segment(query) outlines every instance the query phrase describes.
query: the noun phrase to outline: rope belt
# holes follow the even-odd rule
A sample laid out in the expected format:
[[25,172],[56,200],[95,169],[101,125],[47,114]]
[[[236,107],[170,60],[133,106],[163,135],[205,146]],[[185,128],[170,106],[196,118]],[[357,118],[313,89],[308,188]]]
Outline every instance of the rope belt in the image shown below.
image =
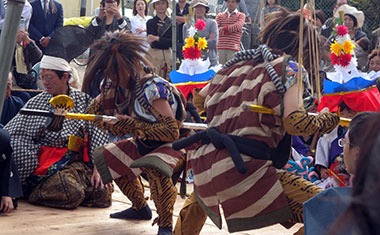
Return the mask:
[[256,140],[233,135],[220,133],[215,127],[206,129],[208,130],[199,132],[189,137],[178,140],[173,143],[173,149],[179,150],[188,146],[196,142],[201,141],[201,145],[212,143],[216,149],[227,149],[230,154],[234,164],[237,169],[239,173],[243,174],[247,172],[247,168],[240,154],[244,154],[256,159],[263,160],[271,160],[271,149],[264,143]]

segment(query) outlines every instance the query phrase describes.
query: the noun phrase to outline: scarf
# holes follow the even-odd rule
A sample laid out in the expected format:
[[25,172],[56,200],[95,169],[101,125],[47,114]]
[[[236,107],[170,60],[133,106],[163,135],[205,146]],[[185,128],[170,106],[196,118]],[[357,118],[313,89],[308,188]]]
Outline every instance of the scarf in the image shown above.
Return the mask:
[[24,57],[23,46],[19,44],[16,44],[15,56],[16,72],[20,74],[27,74],[28,72],[27,66],[26,66]]

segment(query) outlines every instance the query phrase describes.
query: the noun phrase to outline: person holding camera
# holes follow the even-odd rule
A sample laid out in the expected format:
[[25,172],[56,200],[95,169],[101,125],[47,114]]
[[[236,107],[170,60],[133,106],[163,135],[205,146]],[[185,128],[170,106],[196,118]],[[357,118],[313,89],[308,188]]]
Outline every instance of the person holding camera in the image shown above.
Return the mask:
[[[100,39],[106,32],[113,32],[117,30],[126,30],[127,32],[131,32],[131,24],[130,19],[121,15],[119,10],[120,6],[120,0],[102,0],[100,3],[100,7],[99,12],[97,16],[93,18],[90,24],[87,28],[94,36],[94,40]],[[82,91],[88,94],[93,98],[100,94],[100,86],[101,82],[104,78],[104,71],[99,70],[96,74],[94,78],[87,84],[84,83],[82,86]],[[95,52],[92,50],[90,50],[90,58]]]
[[14,76],[16,84],[22,88],[27,89],[37,89],[37,77],[29,72],[33,66],[41,60],[43,53],[34,41],[29,37],[29,33],[24,30],[18,30],[16,38],[16,45],[14,57],[13,62],[12,72]]
[[120,0],[102,0],[100,3],[99,13],[98,16],[94,17],[88,27],[89,30],[95,34],[95,40],[100,38],[107,32],[111,32],[124,29],[130,32],[131,28],[131,24],[130,21],[127,17],[123,17],[119,11],[120,7]]

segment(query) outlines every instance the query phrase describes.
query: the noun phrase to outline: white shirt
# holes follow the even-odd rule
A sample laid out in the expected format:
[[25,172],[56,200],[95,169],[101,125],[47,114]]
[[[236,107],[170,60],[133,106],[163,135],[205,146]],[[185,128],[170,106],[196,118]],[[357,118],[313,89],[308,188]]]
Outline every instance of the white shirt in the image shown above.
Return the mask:
[[6,10],[6,6],[4,2],[5,1],[0,0],[1,1],[0,4],[0,30],[4,29],[3,28],[3,26],[5,18]]
[[315,164],[318,165],[325,166],[323,167],[329,168],[329,155],[331,147],[331,143],[338,137],[338,130],[339,126],[337,126],[334,130],[329,133],[325,134],[321,137],[319,139],[317,143],[315,157]]
[[[21,16],[25,21],[26,29],[28,28],[29,24],[32,14],[32,7],[29,1],[25,1],[25,3],[22,12]],[[5,7],[4,1],[2,1],[0,0],[0,30],[2,30],[4,21],[5,19],[6,8]]]
[[152,18],[151,16],[147,16],[144,18],[137,14],[136,15],[131,17],[130,19],[131,25],[131,29],[132,33],[137,34],[137,35],[146,37],[147,35],[146,31],[139,34],[137,33],[137,29],[141,28],[146,30],[146,24],[148,20]]
[[225,12],[227,12],[229,18],[232,14],[236,13],[234,14],[237,14],[239,12],[238,9],[236,9],[232,12],[231,13],[227,10],[229,9],[226,9]]
[[[40,0],[42,8],[43,10],[44,8],[44,4],[45,0]],[[47,0],[48,5],[50,2],[50,0]]]
[[32,15],[32,9],[33,11],[31,4],[27,1],[26,0],[22,11],[21,17],[25,20],[26,28],[27,29],[28,29],[30,20]]
[[[45,0],[40,0],[41,5],[42,7],[42,9],[44,12],[44,8]],[[49,7],[50,0],[46,0]]]

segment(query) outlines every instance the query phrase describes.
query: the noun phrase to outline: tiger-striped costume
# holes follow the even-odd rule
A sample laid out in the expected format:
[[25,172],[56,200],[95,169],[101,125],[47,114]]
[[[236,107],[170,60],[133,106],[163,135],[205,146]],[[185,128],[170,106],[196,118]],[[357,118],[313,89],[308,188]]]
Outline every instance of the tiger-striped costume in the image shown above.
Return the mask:
[[[97,149],[95,153],[95,163],[104,183],[111,182],[113,178],[122,191],[132,203],[132,207],[139,210],[146,206],[146,201],[144,197],[144,191],[139,178],[140,173],[144,173],[148,176],[151,192],[151,196],[157,209],[158,218],[153,221],[161,227],[172,227],[172,215],[177,192],[175,187],[171,179],[171,176],[176,167],[184,162],[184,156],[182,152],[173,150],[170,142],[179,137],[179,129],[180,123],[183,119],[184,109],[181,97],[176,89],[170,83],[159,77],[152,77],[136,85],[135,94],[125,94],[129,97],[136,97],[127,108],[124,104],[124,110],[116,110],[120,113],[126,114],[132,117],[126,120],[120,121],[114,125],[108,127],[111,132],[117,135],[123,135],[130,132],[135,138],[131,138],[114,143],[111,143]],[[157,99],[164,99],[168,101],[177,120],[168,120],[168,117],[160,116],[156,110],[152,107],[152,102]],[[115,102],[115,89],[110,89],[104,92],[112,95],[102,97],[100,101],[92,106],[92,112],[100,113],[94,107],[104,104]],[[106,107],[103,113],[113,115],[118,106],[116,104],[113,111],[111,107]]]

